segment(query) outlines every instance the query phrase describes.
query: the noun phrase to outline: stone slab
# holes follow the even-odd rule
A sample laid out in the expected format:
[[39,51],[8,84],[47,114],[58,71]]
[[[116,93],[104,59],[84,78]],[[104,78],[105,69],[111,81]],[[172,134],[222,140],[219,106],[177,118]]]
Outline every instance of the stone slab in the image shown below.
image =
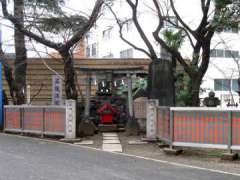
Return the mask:
[[69,143],[73,143],[80,142],[83,140],[79,138],[70,139],[68,138],[64,138],[59,140],[62,142]]
[[132,145],[141,145],[148,144],[148,142],[147,141],[135,140],[131,140],[127,142],[129,143],[127,144]]
[[158,147],[163,149],[164,148],[169,148],[169,145],[165,143],[161,142],[162,143],[157,143]]
[[118,134],[116,133],[103,133],[103,137],[118,137]]
[[100,125],[98,126],[98,130],[101,132],[114,132],[118,131],[118,129],[117,125],[113,125],[115,124],[111,125]]
[[94,144],[93,140],[84,140],[83,141],[76,143],[73,144],[77,145],[93,145]]
[[117,137],[103,137],[103,140],[119,140],[119,138]]
[[184,151],[180,149],[164,148],[163,150],[166,154],[171,155],[178,155],[182,153]]
[[221,158],[222,160],[233,161],[237,159],[238,159],[238,154],[236,153],[223,153],[221,156]]
[[103,151],[112,152],[122,152],[123,151],[122,148],[121,144],[104,144],[103,143],[102,148]]
[[148,138],[144,137],[146,138],[141,138],[142,141],[151,142],[157,142],[157,139],[155,138]]
[[103,144],[120,144],[120,140],[118,139],[114,139],[116,140],[103,140]]

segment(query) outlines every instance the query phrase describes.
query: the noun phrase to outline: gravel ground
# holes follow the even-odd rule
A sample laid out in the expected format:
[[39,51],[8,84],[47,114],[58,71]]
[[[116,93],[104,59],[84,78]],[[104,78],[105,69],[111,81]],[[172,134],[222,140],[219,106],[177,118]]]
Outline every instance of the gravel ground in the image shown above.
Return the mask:
[[[128,142],[130,140],[139,140],[142,138],[139,136],[128,136],[127,137],[125,133],[119,133],[119,136],[121,143],[123,147],[123,153],[138,156],[155,159],[168,161],[195,166],[199,166],[200,167],[220,170],[235,173],[240,173],[240,160],[232,161],[225,161],[221,160],[220,155],[225,152],[223,150],[209,149],[199,149],[185,148],[182,154],[181,154],[177,156],[166,155],[161,148],[158,147],[157,143],[152,143],[137,145],[129,145]],[[88,139],[94,140],[94,144],[92,145],[87,145],[90,147],[101,149],[102,141],[102,134],[100,133],[92,137],[85,138]],[[239,154],[240,156],[240,152],[238,152]]]

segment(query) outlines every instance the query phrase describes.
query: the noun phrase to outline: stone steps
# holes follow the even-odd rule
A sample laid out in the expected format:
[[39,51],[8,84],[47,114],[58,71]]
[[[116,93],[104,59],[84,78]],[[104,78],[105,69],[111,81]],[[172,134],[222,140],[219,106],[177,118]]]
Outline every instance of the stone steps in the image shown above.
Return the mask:
[[117,133],[104,133],[102,134],[103,136],[103,140],[102,149],[103,151],[114,152],[123,152],[122,146]]

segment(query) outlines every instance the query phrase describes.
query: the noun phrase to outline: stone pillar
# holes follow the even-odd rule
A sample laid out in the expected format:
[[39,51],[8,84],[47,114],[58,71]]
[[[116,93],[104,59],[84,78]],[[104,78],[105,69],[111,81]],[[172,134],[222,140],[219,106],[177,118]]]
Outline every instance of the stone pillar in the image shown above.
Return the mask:
[[150,99],[149,101],[148,99],[147,106],[146,114],[147,120],[147,124],[146,133],[147,139],[151,140],[155,140],[157,136],[157,112],[158,100],[156,100]]
[[133,116],[133,101],[132,86],[132,79],[130,74],[127,74],[127,78],[128,92],[128,106],[130,118],[131,120]]
[[76,101],[74,100],[66,100],[66,111],[65,128],[65,139],[75,139],[76,137]]
[[91,77],[90,73],[87,74],[86,83],[86,87],[85,102],[85,107],[84,112],[85,122],[88,118],[89,120],[90,112],[90,106],[91,90]]
[[31,98],[30,89],[31,88],[30,85],[27,85],[27,103],[29,106],[31,102]]

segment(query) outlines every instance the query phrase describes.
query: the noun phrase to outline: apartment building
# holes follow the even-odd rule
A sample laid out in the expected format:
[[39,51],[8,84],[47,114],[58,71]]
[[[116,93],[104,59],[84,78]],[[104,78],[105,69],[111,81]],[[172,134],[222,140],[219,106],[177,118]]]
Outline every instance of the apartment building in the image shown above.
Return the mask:
[[[204,77],[201,88],[200,98],[206,97],[210,91],[214,91],[217,97],[221,98],[222,106],[226,106],[227,103],[233,104],[234,103],[239,103],[237,78],[239,77],[239,72],[240,58],[239,54],[240,46],[240,38],[238,25],[230,28],[225,28],[223,31],[216,33],[212,41],[211,48],[211,58],[208,71]],[[113,15],[110,10],[106,10],[97,23],[92,31],[87,34],[86,39],[86,53],[87,57],[102,58],[146,58],[147,56],[143,53],[126,44],[120,37],[119,31],[119,27]],[[151,1],[142,0],[139,1],[138,14],[138,18],[140,23],[159,56],[163,58],[170,58],[167,52],[158,44],[153,40],[152,33],[155,29],[158,23],[156,15],[151,6]],[[146,47],[136,30],[131,18],[131,10],[124,0],[116,0],[112,8],[121,21],[124,21],[124,25],[122,31],[122,36],[138,47],[142,48],[146,48]],[[176,8],[180,15],[187,24],[194,29],[197,26],[202,15],[200,0],[192,0],[190,4],[188,0],[176,1]],[[192,51],[190,45],[186,42],[181,46],[181,51],[185,59],[191,59]],[[171,24],[167,22],[164,22],[164,28],[173,28]],[[169,18],[176,19],[170,12]]]

